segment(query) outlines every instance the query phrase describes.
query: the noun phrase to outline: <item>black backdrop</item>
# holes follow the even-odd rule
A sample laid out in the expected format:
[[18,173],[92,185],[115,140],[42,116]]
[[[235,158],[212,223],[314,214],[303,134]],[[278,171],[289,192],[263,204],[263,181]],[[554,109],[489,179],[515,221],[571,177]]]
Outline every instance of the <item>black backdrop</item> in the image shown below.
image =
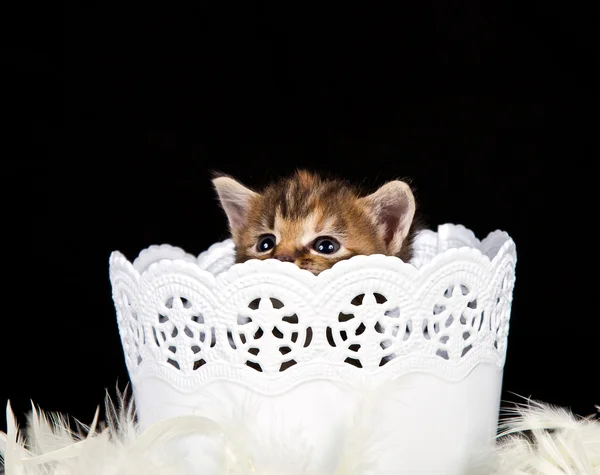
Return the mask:
[[503,398],[518,401],[513,392],[589,414],[600,400],[594,390],[598,320],[593,304],[594,168],[597,155],[585,144],[592,141],[597,123],[592,104],[598,59],[590,15],[563,7],[438,1],[407,4],[396,10],[370,3],[368,7],[308,7],[298,4],[168,4],[136,10],[101,3],[68,7],[64,43],[55,39],[60,27],[40,14],[27,25],[35,33],[9,45],[5,58],[12,97],[7,151],[1,171],[4,262],[0,406],[9,399],[21,419],[31,399],[45,409],[66,412],[87,423],[106,391],[125,386],[127,379],[108,280],[108,257],[116,249],[132,259],[149,244],[170,243],[195,254],[227,236],[226,222],[211,190],[209,170],[221,170],[257,187],[299,166],[332,173],[373,188],[394,177],[411,177],[422,212],[431,226],[447,222],[463,223],[481,237],[498,228],[508,231],[517,243],[518,263]]

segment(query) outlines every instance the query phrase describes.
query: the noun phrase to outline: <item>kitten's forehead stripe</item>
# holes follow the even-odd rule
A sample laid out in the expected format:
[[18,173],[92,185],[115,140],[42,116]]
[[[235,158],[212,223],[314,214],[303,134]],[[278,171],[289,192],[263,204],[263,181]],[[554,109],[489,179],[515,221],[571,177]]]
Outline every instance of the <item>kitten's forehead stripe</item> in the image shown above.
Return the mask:
[[267,227],[271,229],[273,229],[275,225],[276,211],[278,210],[276,210],[273,212],[268,214],[267,217]]
[[326,228],[333,228],[333,218],[327,218],[325,213],[324,213],[322,208],[319,208],[315,222],[314,231],[318,234],[322,232]]

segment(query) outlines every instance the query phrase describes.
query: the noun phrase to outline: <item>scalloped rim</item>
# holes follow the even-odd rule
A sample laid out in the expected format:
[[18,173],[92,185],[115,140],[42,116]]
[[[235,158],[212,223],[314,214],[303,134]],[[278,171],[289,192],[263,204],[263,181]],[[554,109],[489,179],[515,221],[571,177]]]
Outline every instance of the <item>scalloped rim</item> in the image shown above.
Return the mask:
[[[235,263],[228,269],[217,276],[199,266],[200,260],[217,249],[224,248],[231,246],[232,241],[229,239],[212,244],[209,248],[197,256],[185,252],[182,248],[168,244],[152,245],[142,250],[133,262],[129,261],[120,251],[113,251],[110,256],[109,265],[113,265],[119,262],[126,265],[139,278],[146,274],[154,272],[157,267],[176,263],[190,268],[206,277],[220,280],[232,274],[237,274],[243,269],[267,266],[274,268],[283,266],[288,270],[298,273],[299,277],[317,280],[322,279],[334,270],[346,267],[353,267],[355,263],[361,261],[366,264],[370,261],[392,263],[397,266],[411,268],[413,272],[424,273],[431,267],[435,266],[440,259],[445,259],[449,255],[454,254],[469,253],[485,259],[495,268],[497,261],[507,254],[513,254],[516,261],[516,247],[514,242],[507,232],[498,229],[489,233],[483,240],[479,240],[471,230],[462,225],[448,224],[448,225],[468,234],[468,238],[477,243],[477,247],[465,246],[447,249],[437,254],[420,268],[415,267],[412,263],[403,261],[398,257],[379,254],[365,255],[358,255],[338,262],[331,267],[316,275],[289,262],[281,262],[273,259],[263,260],[254,259],[241,263]],[[189,260],[164,258],[153,263],[140,273],[135,266],[138,261],[147,254],[162,249],[177,252],[189,257]],[[503,243],[491,259],[483,250],[496,239],[504,239]],[[420,232],[438,234],[438,232],[428,229]]]

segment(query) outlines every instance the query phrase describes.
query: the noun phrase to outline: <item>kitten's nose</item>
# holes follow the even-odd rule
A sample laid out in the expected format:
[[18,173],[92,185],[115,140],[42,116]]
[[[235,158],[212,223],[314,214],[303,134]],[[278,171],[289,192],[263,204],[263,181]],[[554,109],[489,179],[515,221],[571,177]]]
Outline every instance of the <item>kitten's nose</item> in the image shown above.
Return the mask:
[[294,262],[295,260],[296,259],[292,256],[284,254],[280,255],[273,256],[276,257],[274,258],[284,262]]

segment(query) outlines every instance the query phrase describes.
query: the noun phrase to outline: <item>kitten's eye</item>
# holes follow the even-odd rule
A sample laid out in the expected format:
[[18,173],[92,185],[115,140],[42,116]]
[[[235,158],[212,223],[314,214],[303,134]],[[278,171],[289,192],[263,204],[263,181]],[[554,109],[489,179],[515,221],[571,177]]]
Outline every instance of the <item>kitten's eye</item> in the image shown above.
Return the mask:
[[313,246],[314,250],[322,254],[332,254],[336,252],[340,249],[340,245],[335,239],[331,238],[321,238],[316,240]]
[[261,236],[257,244],[257,251],[260,252],[266,252],[274,248],[276,240],[275,236],[271,234],[269,234]]

